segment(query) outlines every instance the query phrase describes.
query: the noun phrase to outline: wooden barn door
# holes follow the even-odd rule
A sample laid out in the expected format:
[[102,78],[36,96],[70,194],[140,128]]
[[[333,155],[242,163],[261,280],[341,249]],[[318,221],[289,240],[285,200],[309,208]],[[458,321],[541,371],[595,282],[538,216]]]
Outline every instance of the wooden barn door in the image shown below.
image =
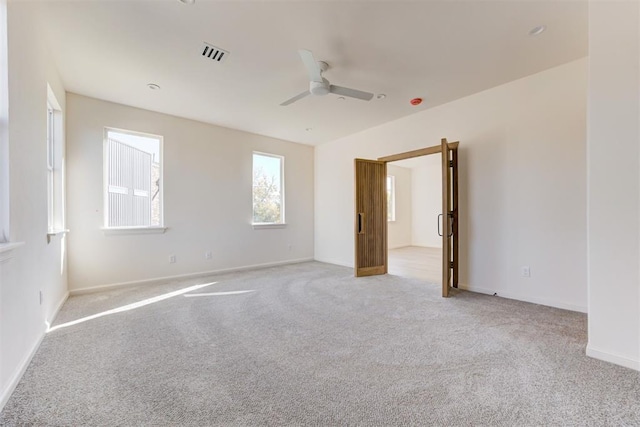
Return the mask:
[[355,159],[355,273],[356,277],[387,274],[387,262],[386,173],[386,163],[382,161]]
[[453,149],[444,138],[441,142],[442,148],[442,251],[442,296],[446,298],[449,294],[450,287],[458,288],[459,247],[458,232],[458,172],[457,145]]

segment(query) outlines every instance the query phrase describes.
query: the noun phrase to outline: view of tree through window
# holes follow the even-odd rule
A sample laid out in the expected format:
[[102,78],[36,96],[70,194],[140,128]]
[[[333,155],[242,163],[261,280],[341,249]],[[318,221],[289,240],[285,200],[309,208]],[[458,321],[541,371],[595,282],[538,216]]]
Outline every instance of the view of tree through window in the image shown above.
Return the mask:
[[283,182],[283,157],[267,154],[253,153],[253,223],[258,224],[279,224],[284,223],[284,207]]

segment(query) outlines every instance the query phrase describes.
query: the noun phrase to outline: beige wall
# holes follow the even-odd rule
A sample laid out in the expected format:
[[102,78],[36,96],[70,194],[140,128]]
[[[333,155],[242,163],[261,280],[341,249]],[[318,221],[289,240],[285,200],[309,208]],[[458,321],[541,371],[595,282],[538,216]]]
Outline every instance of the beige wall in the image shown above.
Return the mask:
[[[69,254],[69,288],[75,290],[187,274],[313,258],[313,147],[292,143],[72,94],[67,95],[67,143]],[[105,126],[163,136],[164,221],[168,230],[163,234],[105,235],[103,231],[103,130]],[[285,181],[286,227],[275,229],[252,229],[252,154],[253,150],[285,156]],[[169,264],[169,255],[175,255],[177,263]],[[206,251],[212,251],[213,259],[205,259]]]
[[[440,106],[316,147],[316,180],[315,255],[317,260],[353,266],[353,158],[373,158],[438,144],[441,137],[460,142],[460,191],[461,287],[517,299],[576,310],[585,311],[587,304],[586,269],[586,124],[587,62],[585,58]],[[521,267],[527,265],[531,270],[531,278],[521,277]]]
[[640,3],[633,1],[620,2],[590,2],[589,31],[589,82],[588,161],[589,184],[588,191],[588,223],[589,333],[588,355],[640,370]]
[[[47,49],[45,37],[40,33],[32,3],[10,2],[8,6],[8,37],[9,111],[8,129],[9,143],[10,231],[11,241],[25,243],[12,252],[13,258],[0,263],[0,410],[16,384],[45,333],[47,321],[51,321],[67,294],[65,239],[60,235],[47,242],[47,150],[46,146],[47,100],[47,82],[51,86],[61,107],[65,111],[65,93]],[[40,304],[40,291],[44,299]],[[0,7],[6,6],[3,0]]]

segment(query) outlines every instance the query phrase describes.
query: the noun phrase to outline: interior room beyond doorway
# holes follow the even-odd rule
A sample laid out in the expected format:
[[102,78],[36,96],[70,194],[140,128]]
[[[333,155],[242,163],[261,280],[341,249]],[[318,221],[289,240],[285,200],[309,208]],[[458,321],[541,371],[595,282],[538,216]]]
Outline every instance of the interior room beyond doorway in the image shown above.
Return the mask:
[[432,283],[440,283],[442,279],[442,238],[438,233],[438,217],[442,210],[442,187],[441,156],[420,156],[418,157],[387,163],[387,193],[388,203],[387,207],[388,229],[388,273],[394,275],[417,278]]

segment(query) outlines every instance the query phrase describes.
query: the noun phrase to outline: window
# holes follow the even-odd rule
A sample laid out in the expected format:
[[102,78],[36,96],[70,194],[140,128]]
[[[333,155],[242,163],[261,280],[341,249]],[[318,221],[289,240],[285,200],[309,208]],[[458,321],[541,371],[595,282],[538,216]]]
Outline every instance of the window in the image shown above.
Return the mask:
[[396,221],[395,214],[395,177],[389,174],[386,178],[387,207],[387,221]]
[[51,235],[64,232],[64,196],[63,192],[64,184],[64,150],[62,126],[63,121],[61,108],[50,86],[47,86],[47,105],[46,115],[47,128],[46,139],[47,161],[47,204],[48,228],[47,233]]
[[270,154],[260,153],[253,152],[253,224],[284,224],[284,157]]
[[52,232],[55,228],[55,159],[54,124],[54,111],[50,102],[47,102],[47,182],[48,222],[48,231]]
[[163,226],[162,209],[162,137],[134,132],[105,128],[104,155],[105,205],[105,228],[138,228],[159,228]]

